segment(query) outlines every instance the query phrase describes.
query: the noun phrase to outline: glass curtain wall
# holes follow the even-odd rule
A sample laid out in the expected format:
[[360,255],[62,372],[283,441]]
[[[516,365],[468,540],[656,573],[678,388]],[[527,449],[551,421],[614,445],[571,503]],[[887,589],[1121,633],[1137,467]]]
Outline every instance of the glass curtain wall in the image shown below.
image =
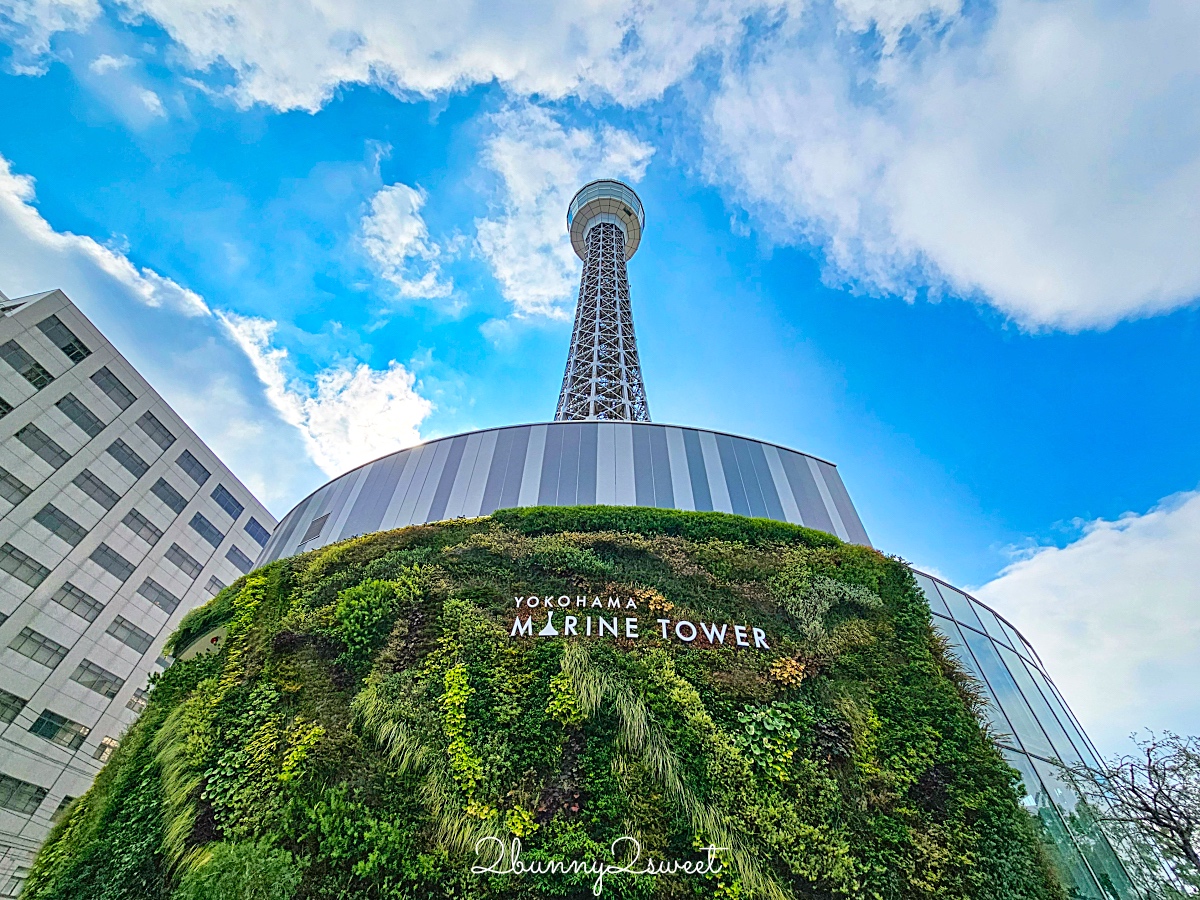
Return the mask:
[[1025,807],[1035,816],[1070,897],[1091,900],[1136,900],[1147,895],[1136,887],[1108,838],[1070,787],[1059,777],[1056,762],[1098,768],[1099,760],[1095,750],[1056,689],[1031,645],[1008,623],[989,608],[958,589],[914,570],[915,576],[930,605],[935,627],[947,637],[960,661],[981,683],[988,699],[987,720],[1005,756],[1022,777]]

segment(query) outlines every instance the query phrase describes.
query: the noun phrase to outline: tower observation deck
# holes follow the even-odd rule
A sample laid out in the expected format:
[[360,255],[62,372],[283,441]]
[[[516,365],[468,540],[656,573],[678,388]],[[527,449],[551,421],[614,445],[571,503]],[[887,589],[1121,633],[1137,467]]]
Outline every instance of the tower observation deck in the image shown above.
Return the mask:
[[631,188],[616,180],[596,180],[582,187],[568,206],[567,223],[574,251],[584,262],[569,354],[555,417],[556,421],[591,420],[650,422],[634,332],[626,265],[639,246],[645,219],[641,201]]

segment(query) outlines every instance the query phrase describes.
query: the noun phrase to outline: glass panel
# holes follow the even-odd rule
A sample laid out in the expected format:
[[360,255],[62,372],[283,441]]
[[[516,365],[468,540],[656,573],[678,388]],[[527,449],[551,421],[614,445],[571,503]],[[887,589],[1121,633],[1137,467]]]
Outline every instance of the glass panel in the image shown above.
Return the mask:
[[1034,662],[1040,667],[1044,667],[1044,664],[1037,652],[1030,643],[1022,638],[1021,641],[1021,645],[1024,651],[1024,655],[1029,659]]
[[997,616],[988,608],[972,600],[971,605],[981,622],[986,632],[994,639],[1004,644],[1010,644],[1010,639],[1003,629]]
[[1056,702],[1056,709],[1064,710],[1070,723],[1069,730],[1072,735],[1077,737],[1077,747],[1081,744],[1087,748],[1087,757],[1093,760],[1098,760],[1099,755],[1095,746],[1087,736],[1079,722],[1065,702],[1061,694],[1053,683],[1035,667],[1029,667],[1046,680],[1043,682],[1049,686],[1054,695]]
[[1031,679],[1041,691],[1045,701],[1056,716],[1059,724],[1070,739],[1083,764],[1098,769],[1100,764],[1091,746],[1045,675],[1033,665],[1026,663],[1026,668]]
[[929,577],[915,571],[913,573],[918,585],[924,594],[932,611],[939,614],[949,616],[949,611],[946,607],[939,594],[933,581]]
[[965,625],[982,630],[982,625],[977,617],[971,604],[966,595],[944,584],[938,584],[939,590],[949,609],[953,618]]
[[1016,629],[1001,619],[1000,623],[1009,639],[1008,642],[1011,647],[1019,652],[1027,654],[1028,653]]
[[1075,838],[1075,842],[1092,871],[1105,889],[1106,896],[1123,899],[1136,900],[1137,896],[1122,865],[1117,859],[1106,837],[1102,834],[1091,810],[1087,805],[1079,802],[1079,798],[1058,776],[1053,765],[1037,759],[1031,759],[1032,763],[1055,803],[1062,812],[1067,825]]
[[959,630],[952,620],[939,617],[935,617],[933,621],[936,628],[947,637],[951,644],[954,654],[968,671],[978,680],[988,701],[988,706],[985,712],[985,716],[992,731],[1003,740],[1012,741],[1013,728],[1007,720],[982,674],[973,656],[962,640]]
[[1077,765],[1083,761],[1077,749],[1069,738],[1058,719],[1031,677],[1025,664],[1014,652],[1003,646],[997,646],[1000,654],[1046,734],[1050,737],[1051,743],[1056,752],[1052,755],[1069,766]]
[[1055,751],[1021,693],[1011,674],[999,656],[995,645],[989,638],[964,628],[963,633],[984,674],[999,704],[1015,730],[1016,736],[1027,752],[1053,758]]
[[1004,755],[1009,764],[1020,772],[1027,793],[1023,800],[1024,806],[1038,821],[1040,835],[1069,897],[1090,900],[1111,900],[1102,893],[1096,880],[1079,851],[1059,812],[1033,766],[1030,758],[1020,753],[1005,749]]

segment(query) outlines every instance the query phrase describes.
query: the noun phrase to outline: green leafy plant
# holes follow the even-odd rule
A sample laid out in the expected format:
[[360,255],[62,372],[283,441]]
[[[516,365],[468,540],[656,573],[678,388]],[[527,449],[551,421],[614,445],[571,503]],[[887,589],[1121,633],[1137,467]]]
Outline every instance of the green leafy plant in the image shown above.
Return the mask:
[[756,766],[780,781],[786,781],[789,777],[789,768],[793,757],[807,733],[808,719],[806,708],[798,704],[783,704],[777,703],[767,707],[761,707],[738,713],[736,718],[743,728],[735,734],[736,745],[747,755]]
[[179,887],[172,896],[172,900],[291,900],[302,879],[302,874],[291,854],[285,850],[272,847],[264,841],[253,843],[216,843],[207,853],[204,861],[189,871],[183,878]]
[[[26,884],[25,900],[182,900],[271,897],[281,900],[474,900],[590,897],[591,877],[538,871],[521,876],[471,874],[477,840],[519,838],[528,861],[605,858],[614,839],[634,834],[652,858],[695,858],[702,846],[722,846],[719,876],[612,877],[604,896],[636,900],[714,896],[739,900],[825,898],[1058,900],[1063,895],[1015,789],[1015,777],[977,719],[978,689],[931,630],[928,608],[901,562],[787,523],[669,510],[584,507],[501,511],[489,518],[401,529],[343,542],[255,571],[185,618],[172,646],[181,648],[219,623],[229,631],[219,652],[176,663],[155,681],[146,709],[94,784],[51,833]],[[639,639],[513,636],[514,595],[632,596],[643,628]],[[770,636],[770,651],[662,637],[652,621],[659,618],[751,624]]]

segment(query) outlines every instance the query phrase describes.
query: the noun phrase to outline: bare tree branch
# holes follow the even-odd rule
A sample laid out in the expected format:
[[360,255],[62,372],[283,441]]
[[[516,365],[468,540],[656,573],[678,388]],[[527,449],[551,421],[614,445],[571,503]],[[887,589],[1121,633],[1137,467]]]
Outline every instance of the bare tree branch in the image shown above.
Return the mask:
[[1085,802],[1097,820],[1126,826],[1145,836],[1157,850],[1162,862],[1163,876],[1173,875],[1177,881],[1195,891],[1200,890],[1200,738],[1180,736],[1170,732],[1150,733],[1144,738],[1133,737],[1138,749],[1136,754],[1115,757],[1102,763],[1099,771],[1084,765],[1062,767],[1065,778]]

